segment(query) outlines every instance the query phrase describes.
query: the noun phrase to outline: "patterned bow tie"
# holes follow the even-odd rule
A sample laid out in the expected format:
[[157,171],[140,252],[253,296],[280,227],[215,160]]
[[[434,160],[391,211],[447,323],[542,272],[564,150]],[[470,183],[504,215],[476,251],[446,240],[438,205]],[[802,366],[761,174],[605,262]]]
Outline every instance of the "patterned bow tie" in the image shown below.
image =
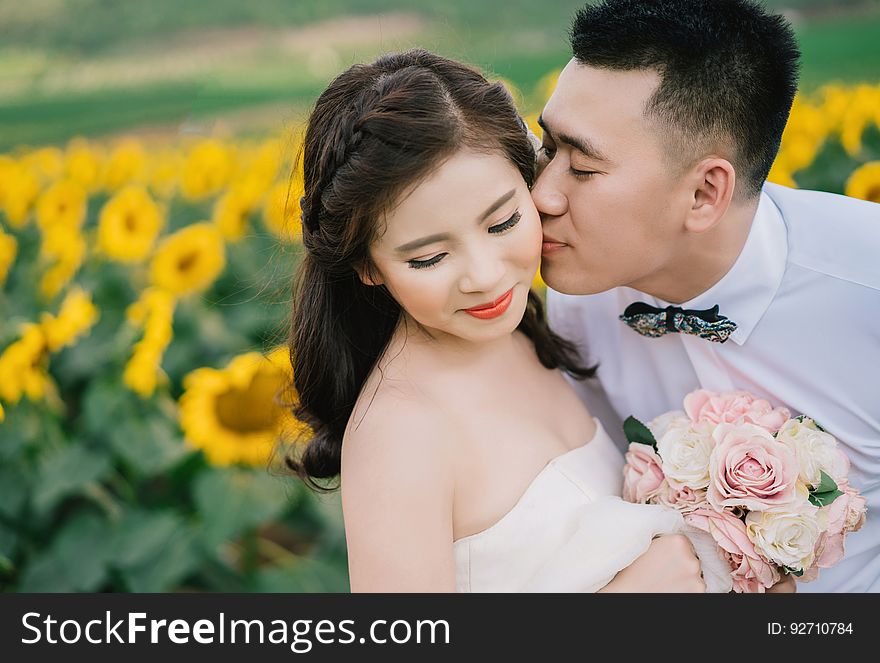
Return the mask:
[[672,305],[662,309],[643,302],[636,302],[627,307],[619,318],[641,335],[652,337],[660,337],[667,333],[680,332],[692,334],[711,341],[724,343],[737,327],[736,323],[718,314],[719,306],[704,310],[686,310]]

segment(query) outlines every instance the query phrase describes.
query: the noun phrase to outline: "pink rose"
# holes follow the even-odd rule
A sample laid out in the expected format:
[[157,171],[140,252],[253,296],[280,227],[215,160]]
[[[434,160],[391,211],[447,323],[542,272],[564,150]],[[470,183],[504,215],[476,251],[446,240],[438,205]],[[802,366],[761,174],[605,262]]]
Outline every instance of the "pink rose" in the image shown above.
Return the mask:
[[654,501],[665,506],[670,506],[685,514],[689,513],[698,509],[708,507],[706,495],[706,490],[695,490],[686,485],[679,489],[672,486],[666,481],[656,496]]
[[631,443],[625,457],[623,497],[626,501],[637,503],[644,503],[656,495],[665,483],[662,468],[662,461],[651,446],[639,443]]
[[685,522],[712,535],[730,565],[734,591],[740,593],[762,593],[779,580],[779,571],[758,554],[748,536],[744,523],[727,511],[716,511],[711,508],[700,508],[692,513],[684,516]]
[[866,510],[866,500],[858,491],[844,482],[837,485],[844,494],[839,496],[830,504],[823,508],[828,517],[828,527],[821,536],[817,545],[815,566],[821,568],[828,568],[840,561],[844,555],[844,539],[847,533],[860,529],[865,520]]
[[707,495],[709,503],[719,509],[728,506],[743,506],[751,510],[761,510],[790,503],[797,497],[796,486],[799,470],[796,456],[787,446],[777,442],[767,430],[752,424],[732,425],[719,423],[713,434],[717,443],[710,457],[710,481]]
[[773,434],[790,418],[790,412],[785,408],[773,408],[768,401],[756,398],[746,391],[737,391],[718,393],[700,389],[688,394],[684,400],[685,411],[690,419],[695,422],[725,423],[736,424],[748,423],[760,426]]

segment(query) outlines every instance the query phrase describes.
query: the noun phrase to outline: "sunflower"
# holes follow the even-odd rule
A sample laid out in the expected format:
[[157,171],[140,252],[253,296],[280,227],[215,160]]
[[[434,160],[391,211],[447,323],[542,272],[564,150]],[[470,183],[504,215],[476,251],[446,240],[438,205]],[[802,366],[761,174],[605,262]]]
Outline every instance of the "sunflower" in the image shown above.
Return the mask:
[[92,192],[99,187],[102,170],[102,157],[99,151],[83,139],[74,139],[68,146],[65,158],[65,173],[67,178],[79,184],[88,192]]
[[206,140],[195,147],[189,155],[184,165],[181,186],[182,191],[185,197],[191,200],[199,200],[218,193],[227,183],[233,171],[234,162],[231,150],[218,141],[214,140]]
[[22,164],[30,169],[45,183],[56,181],[62,175],[64,168],[64,160],[63,153],[58,148],[50,147],[46,147],[31,152],[25,155],[21,158]]
[[256,178],[265,184],[264,192],[275,178],[278,174],[281,167],[282,155],[282,147],[280,141],[276,139],[269,139],[260,144],[256,149],[247,163],[247,170],[248,176]]
[[99,249],[108,256],[121,262],[136,262],[147,257],[164,223],[164,212],[153,200],[144,188],[131,185],[122,190],[105,204],[100,213],[97,240]]
[[51,264],[41,278],[40,289],[45,299],[52,299],[72,279],[82,264],[86,254],[86,241],[77,227],[71,227],[64,225],[50,226],[44,234],[40,252],[41,258]]
[[151,264],[151,277],[153,284],[179,296],[188,294],[205,289],[219,276],[225,265],[225,252],[223,239],[219,231],[213,224],[205,222],[190,225],[165,238],[158,248]]
[[778,184],[792,188],[797,188],[797,184],[793,177],[790,169],[785,163],[784,159],[781,154],[774,162],[768,174],[767,180],[772,183]]
[[124,370],[123,381],[131,389],[145,398],[151,396],[159,382],[168,383],[167,377],[161,368],[162,357],[173,336],[173,317],[175,305],[175,297],[168,292],[159,288],[147,288],[136,302],[129,306],[126,312],[127,320],[133,325],[144,325],[144,337],[135,344],[134,351]]
[[858,198],[876,203],[880,203],[880,161],[872,161],[864,164],[855,170],[848,179],[845,190],[846,195],[851,197]]
[[40,188],[38,179],[31,169],[14,162],[4,167],[5,172],[0,172],[3,182],[0,186],[2,190],[2,202],[8,222],[14,228],[21,228],[28,220],[33,205],[39,194]]
[[85,219],[87,207],[87,196],[85,190],[78,184],[70,180],[62,180],[52,185],[44,191],[37,202],[36,213],[37,223],[44,233],[53,227],[79,228]]
[[290,385],[291,372],[287,349],[279,348],[266,357],[254,352],[236,356],[224,369],[200,368],[188,374],[184,379],[184,392],[180,399],[180,421],[188,442],[193,446],[203,450],[210,462],[217,465],[230,465],[236,462],[265,467],[275,446],[280,439],[298,439],[308,429],[291,415],[289,405],[279,404],[279,397]]
[[169,150],[155,155],[151,158],[148,175],[148,181],[150,189],[158,198],[165,200],[172,198],[177,190],[183,166],[183,158],[177,151]]
[[143,181],[146,169],[146,154],[143,147],[139,141],[132,139],[127,139],[118,144],[108,158],[103,176],[104,187],[108,190],[114,191],[128,184]]
[[0,357],[0,398],[9,403],[17,404],[23,395],[27,395],[30,400],[39,402],[52,388],[52,383],[47,371],[48,355],[45,337],[39,324],[27,323],[22,326],[21,337],[6,348]]
[[18,166],[17,162],[8,155],[0,154],[0,205],[3,205],[5,198],[7,189],[10,188],[10,179]]
[[872,123],[876,121],[877,115],[877,107],[880,102],[880,89],[867,85],[859,85],[852,89],[849,104],[843,117],[841,129],[841,142],[847,152],[851,156],[857,156],[862,150],[862,140],[865,129]]
[[5,234],[0,229],[0,287],[4,284],[10,269],[15,260],[17,253],[17,240],[11,235]]
[[223,235],[226,240],[233,242],[241,240],[244,236],[253,207],[253,195],[251,191],[240,186],[235,186],[217,200],[214,206],[212,220]]
[[300,241],[302,233],[300,200],[303,194],[302,182],[300,178],[295,177],[292,182],[281,182],[273,186],[268,193],[264,207],[263,214],[265,226],[280,239],[286,242]]
[[41,319],[41,325],[49,352],[56,352],[65,346],[73,344],[78,337],[86,333],[95,323],[99,316],[97,308],[93,304],[89,295],[80,288],[74,288],[65,298],[61,305],[60,311],[57,317],[49,313],[43,313]]

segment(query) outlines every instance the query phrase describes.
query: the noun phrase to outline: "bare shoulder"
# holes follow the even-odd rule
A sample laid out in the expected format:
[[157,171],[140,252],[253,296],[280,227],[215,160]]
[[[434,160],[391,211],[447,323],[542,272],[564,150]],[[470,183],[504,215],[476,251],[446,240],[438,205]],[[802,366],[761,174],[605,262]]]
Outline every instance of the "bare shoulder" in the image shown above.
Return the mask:
[[380,390],[359,418],[350,422],[343,440],[341,476],[341,488],[352,591],[452,591],[455,586],[454,562],[452,558],[454,485],[451,447],[445,438],[447,429],[438,411],[417,398],[402,400]]
[[352,489],[364,481],[375,486],[377,481],[392,481],[404,489],[407,482],[413,481],[424,489],[432,486],[438,489],[451,488],[453,451],[450,443],[451,427],[440,407],[410,390],[381,388],[374,394],[366,394],[354,411],[343,439],[341,468],[343,492],[347,483]]

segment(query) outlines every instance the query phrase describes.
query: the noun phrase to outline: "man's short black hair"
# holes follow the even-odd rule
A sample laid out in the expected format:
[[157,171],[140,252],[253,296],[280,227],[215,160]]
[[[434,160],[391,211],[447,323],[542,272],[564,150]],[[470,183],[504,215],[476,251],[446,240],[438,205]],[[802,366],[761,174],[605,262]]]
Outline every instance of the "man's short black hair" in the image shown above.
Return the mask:
[[767,13],[762,6],[750,0],[604,0],[577,12],[570,35],[574,58],[583,65],[614,70],[652,69],[658,71],[662,81],[647,105],[647,113],[658,118],[694,157],[693,149],[722,141],[735,151],[731,159],[745,187],[742,192],[750,197],[758,194],[775,159],[797,87],[799,50],[792,29],[784,17]]

